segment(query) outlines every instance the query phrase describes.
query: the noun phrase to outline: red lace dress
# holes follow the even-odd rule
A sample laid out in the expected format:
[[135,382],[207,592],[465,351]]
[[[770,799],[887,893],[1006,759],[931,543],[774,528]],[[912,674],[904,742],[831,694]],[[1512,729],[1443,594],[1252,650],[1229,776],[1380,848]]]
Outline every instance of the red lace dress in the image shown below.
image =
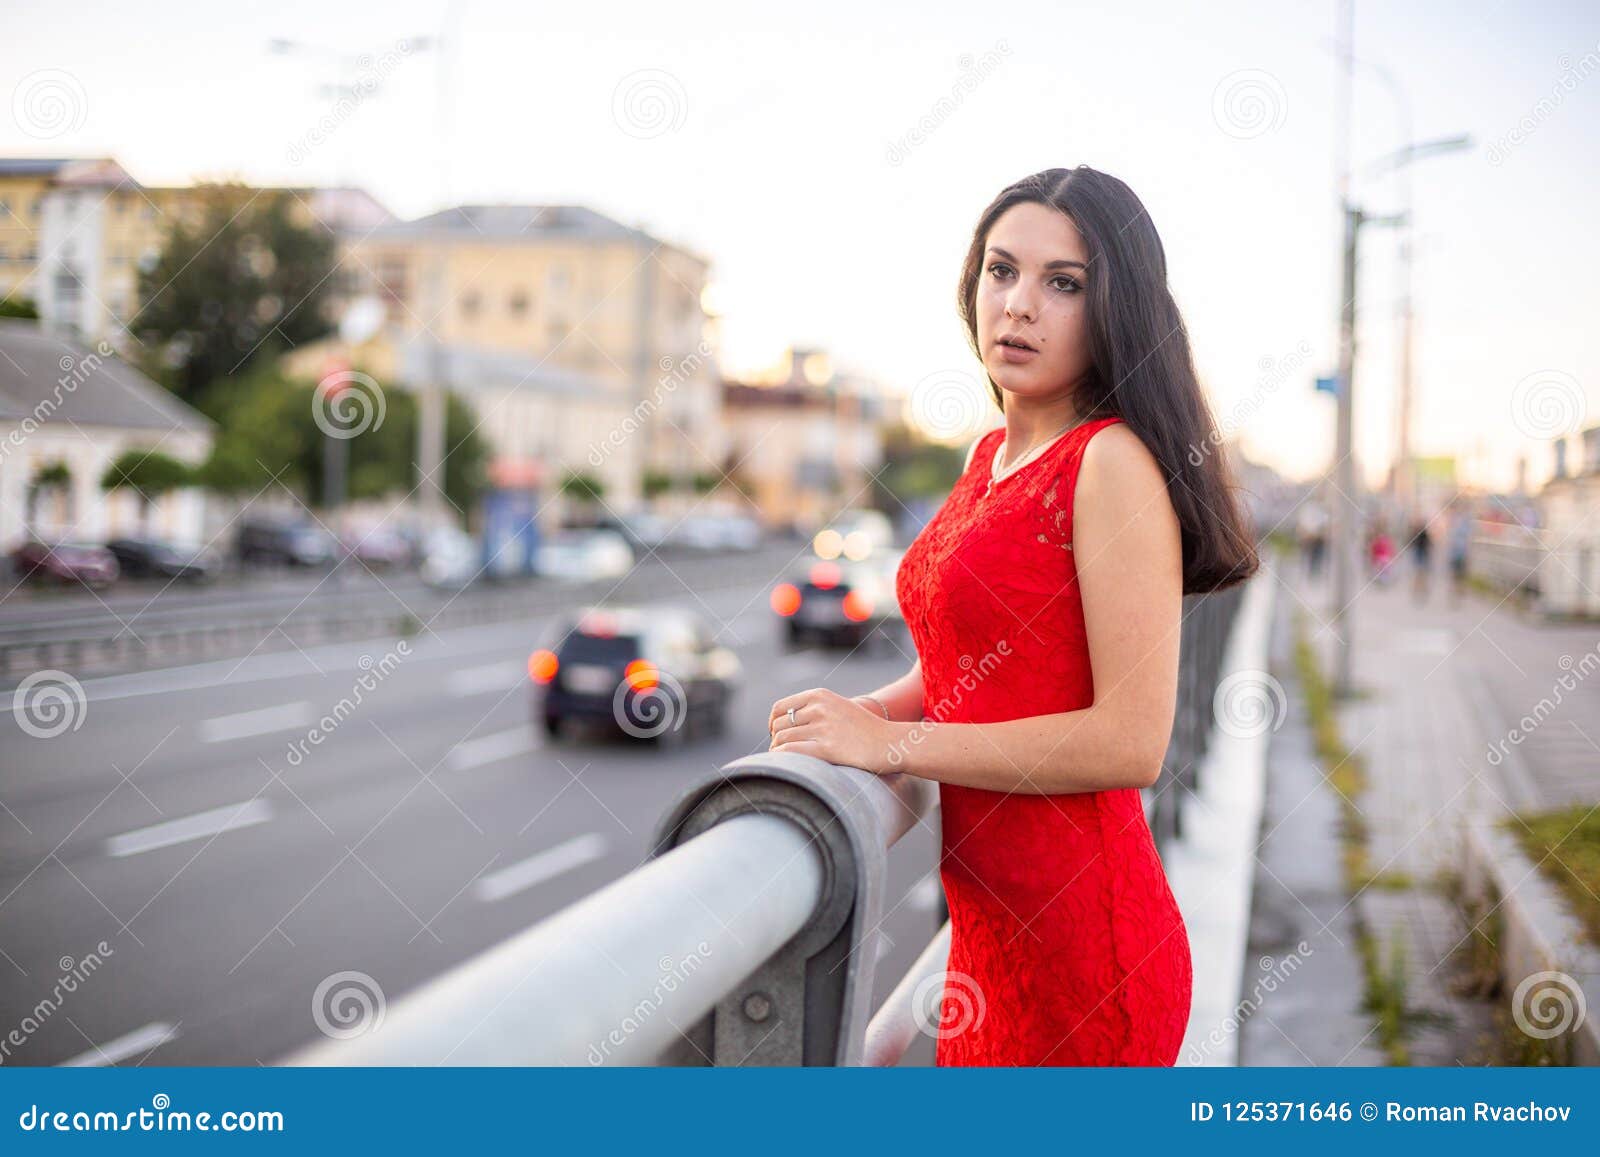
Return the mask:
[[[1171,1065],[1178,1054],[1190,1011],[1192,965],[1187,933],[1134,788],[1048,795],[941,784],[942,840],[940,870],[951,916],[952,937],[936,1034],[938,1065]],[[1090,707],[1094,691],[1072,543],[1073,492],[1083,450],[1094,433],[1120,418],[1088,422],[1058,438],[1041,455],[987,489],[1003,429],[985,434],[951,495],[907,549],[897,575],[897,593],[922,664],[925,720],[980,724]]]

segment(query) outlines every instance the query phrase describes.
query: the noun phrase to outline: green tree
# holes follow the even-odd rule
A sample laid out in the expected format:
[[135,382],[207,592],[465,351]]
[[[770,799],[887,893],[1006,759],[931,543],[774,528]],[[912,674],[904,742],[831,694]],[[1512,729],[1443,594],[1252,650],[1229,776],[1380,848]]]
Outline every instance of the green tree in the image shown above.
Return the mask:
[[[252,494],[272,484],[283,485],[313,504],[325,502],[323,473],[326,436],[315,420],[319,405],[326,414],[326,403],[317,400],[314,383],[284,379],[273,367],[267,367],[213,390],[213,405],[221,431],[199,476],[208,488],[227,494]],[[410,391],[371,385],[356,379],[347,387],[365,394],[358,404],[351,400],[349,413],[367,415],[353,424],[361,430],[348,440],[348,498],[357,499],[412,493],[421,480],[415,464],[419,406]],[[453,395],[446,396],[444,487],[446,498],[462,513],[471,513],[483,491],[488,450],[471,407]]]
[[337,252],[332,231],[311,221],[292,192],[218,183],[200,188],[198,212],[193,218],[175,221],[158,261],[139,278],[140,309],[133,328],[137,338],[153,352],[145,368],[182,398],[205,408],[216,401],[212,385],[328,333],[331,327],[324,307]]
[[148,534],[150,513],[155,502],[165,494],[191,484],[193,480],[193,473],[188,465],[167,455],[155,451],[129,450],[119,455],[107,468],[100,481],[101,488],[107,491],[130,488],[139,498],[141,529]]
[[0,318],[8,318],[30,320],[38,320],[39,316],[36,305],[32,299],[21,297],[0,298]]

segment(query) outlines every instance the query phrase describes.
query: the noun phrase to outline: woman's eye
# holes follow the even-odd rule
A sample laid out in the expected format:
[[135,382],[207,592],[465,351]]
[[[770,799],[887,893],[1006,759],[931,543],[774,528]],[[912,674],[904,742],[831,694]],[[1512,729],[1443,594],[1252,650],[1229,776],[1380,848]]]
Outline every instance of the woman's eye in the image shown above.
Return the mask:
[[996,277],[1001,276],[999,271],[1009,269],[1009,267],[1001,263],[997,263],[989,266],[989,272]]
[[1082,288],[1080,284],[1073,279],[1069,277],[1062,276],[1055,279],[1052,284],[1056,286],[1059,292],[1068,293],[1073,293],[1078,292]]

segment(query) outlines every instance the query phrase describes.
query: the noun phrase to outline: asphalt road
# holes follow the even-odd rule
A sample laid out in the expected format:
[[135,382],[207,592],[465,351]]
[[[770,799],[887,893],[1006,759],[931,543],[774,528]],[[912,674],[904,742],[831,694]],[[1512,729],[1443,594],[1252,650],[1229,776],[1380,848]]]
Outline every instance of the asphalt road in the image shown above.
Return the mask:
[[[774,697],[819,684],[852,695],[895,677],[913,658],[890,644],[856,651],[784,650],[766,600],[770,574],[702,593],[663,583],[662,598],[700,608],[742,659],[746,675],[726,732],[667,753],[626,737],[546,743],[530,724],[526,659],[545,622],[535,619],[421,634],[401,657],[392,638],[84,680],[85,701],[60,735],[27,735],[14,712],[0,717],[0,1064],[269,1064],[321,1034],[313,1014],[317,985],[340,971],[367,973],[389,1000],[627,872],[641,861],[658,816],[686,783],[736,757],[766,749],[765,713]],[[937,828],[923,825],[893,850],[876,1005],[935,931]],[[342,700],[358,700],[330,730],[317,723]],[[916,1043],[906,1063],[931,1063],[932,1040]],[[357,684],[367,672],[385,672],[370,693]]]

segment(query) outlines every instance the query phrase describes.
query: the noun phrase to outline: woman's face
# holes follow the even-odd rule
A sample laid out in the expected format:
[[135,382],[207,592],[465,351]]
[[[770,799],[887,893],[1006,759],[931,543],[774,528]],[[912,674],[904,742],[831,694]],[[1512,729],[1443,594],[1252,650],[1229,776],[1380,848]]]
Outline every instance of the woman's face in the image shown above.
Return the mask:
[[[1072,392],[1091,367],[1088,341],[1086,296],[1088,252],[1078,229],[1068,215],[1040,203],[1026,202],[1009,207],[993,224],[988,235],[976,293],[977,336],[983,363],[992,380],[1005,392],[1030,398],[1047,399]],[[1017,339],[1032,348],[1032,353],[1008,347],[1001,339]]]

